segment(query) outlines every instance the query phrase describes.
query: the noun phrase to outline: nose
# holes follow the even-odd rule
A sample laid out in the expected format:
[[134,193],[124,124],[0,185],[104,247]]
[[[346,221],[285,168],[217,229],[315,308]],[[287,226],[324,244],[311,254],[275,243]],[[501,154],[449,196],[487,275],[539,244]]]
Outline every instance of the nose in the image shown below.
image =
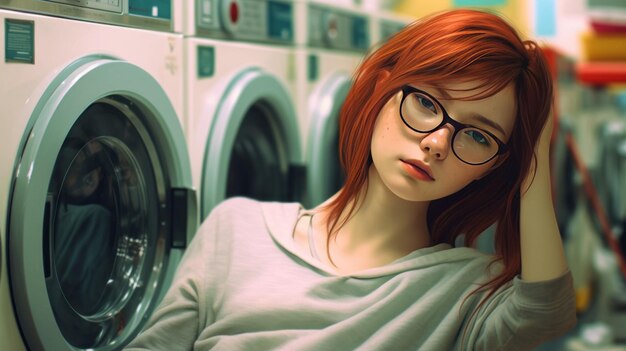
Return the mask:
[[446,125],[424,136],[420,142],[420,147],[428,153],[432,155],[437,159],[442,160],[447,157],[451,147],[451,140],[453,133],[453,129],[450,125]]

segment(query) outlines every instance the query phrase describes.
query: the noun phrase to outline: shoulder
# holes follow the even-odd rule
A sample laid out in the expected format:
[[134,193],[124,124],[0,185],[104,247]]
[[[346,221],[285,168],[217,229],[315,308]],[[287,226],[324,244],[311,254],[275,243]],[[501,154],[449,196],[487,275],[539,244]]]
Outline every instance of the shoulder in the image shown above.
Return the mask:
[[284,216],[292,215],[298,211],[301,206],[297,203],[270,202],[262,201],[244,197],[233,197],[224,200],[220,203],[210,212],[209,217],[228,218],[247,216],[252,216],[249,220],[253,220],[255,216],[266,217],[273,217],[284,218]]
[[217,253],[221,256],[228,256],[230,260],[245,262],[252,257],[257,257],[260,252],[267,253],[276,247],[275,239],[288,241],[297,217],[299,203],[266,202],[240,197],[235,197],[223,201],[212,210],[207,219],[203,222],[197,235],[201,237],[200,241],[206,246],[210,246],[212,251]]
[[210,211],[208,216],[203,220],[202,227],[210,223],[223,223],[234,221],[238,221],[244,218],[250,218],[261,213],[261,206],[262,202],[253,199],[242,197],[234,197],[223,200]]
[[235,213],[241,211],[259,210],[261,202],[257,200],[249,198],[243,197],[233,197],[224,200],[217,205],[211,212],[211,214],[218,213],[218,214],[229,213]]
[[442,261],[457,269],[453,270],[454,272],[465,271],[471,271],[477,274],[491,276],[500,273],[504,266],[501,260],[499,260],[496,256],[482,252],[474,248],[468,247],[457,247],[446,250],[441,253]]
[[[439,265],[435,269],[441,275],[441,279],[448,279],[457,283],[459,289],[467,289],[467,291],[473,291],[478,287],[496,278],[505,269],[502,260],[494,255],[485,253],[470,247],[457,247],[442,251],[439,255],[438,260]],[[507,287],[512,282],[506,282]],[[476,294],[475,296],[481,296],[481,294]]]
[[255,228],[259,229],[267,230],[277,226],[282,227],[286,225],[289,226],[291,222],[295,220],[302,206],[298,203],[266,202],[243,197],[233,197],[223,201],[214,208],[203,222],[202,227],[212,227],[219,226],[222,230],[227,228],[236,229],[234,228],[251,230]]

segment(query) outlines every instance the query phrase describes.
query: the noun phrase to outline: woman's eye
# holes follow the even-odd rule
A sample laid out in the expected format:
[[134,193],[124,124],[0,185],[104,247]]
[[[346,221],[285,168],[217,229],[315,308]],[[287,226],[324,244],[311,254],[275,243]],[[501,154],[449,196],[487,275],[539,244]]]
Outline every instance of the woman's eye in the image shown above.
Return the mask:
[[435,104],[430,99],[426,97],[421,95],[417,95],[417,99],[420,105],[425,108],[436,114],[437,113],[437,109]]
[[489,140],[488,139],[485,135],[480,132],[476,130],[470,130],[472,129],[465,131],[465,134],[472,138],[473,141],[480,144],[485,146],[489,146],[490,144]]

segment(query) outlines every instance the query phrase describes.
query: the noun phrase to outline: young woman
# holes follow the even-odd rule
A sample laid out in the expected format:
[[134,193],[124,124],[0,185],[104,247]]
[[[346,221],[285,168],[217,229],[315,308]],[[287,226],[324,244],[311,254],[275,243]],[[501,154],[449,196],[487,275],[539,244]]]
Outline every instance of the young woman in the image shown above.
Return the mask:
[[[541,50],[533,41],[522,41],[513,29],[496,15],[470,10],[455,10],[428,17],[405,28],[373,53],[361,64],[340,116],[340,155],[347,176],[344,187],[324,204],[306,211],[299,204],[264,203],[242,198],[228,200],[216,208],[202,226],[188,250],[171,289],[145,329],[128,349],[173,350],[528,350],[569,330],[576,323],[573,289],[551,203],[548,154],[551,129],[552,82]],[[471,248],[478,235],[496,222],[495,255],[488,255]],[[454,247],[458,237],[464,236],[464,247]]]

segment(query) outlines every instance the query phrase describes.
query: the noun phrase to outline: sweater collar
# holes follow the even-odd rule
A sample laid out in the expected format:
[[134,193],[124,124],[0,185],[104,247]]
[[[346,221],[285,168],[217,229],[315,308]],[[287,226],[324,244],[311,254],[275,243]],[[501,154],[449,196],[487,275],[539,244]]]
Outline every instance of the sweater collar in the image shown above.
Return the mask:
[[[454,248],[450,245],[442,243],[429,247],[419,249],[386,265],[372,268],[350,274],[351,277],[360,278],[374,278],[389,275],[394,275],[404,271],[414,270],[442,263],[447,263],[456,261],[471,260],[478,258],[492,259],[493,257],[481,253],[474,249],[465,247]],[[297,203],[266,202],[262,204],[262,211],[266,227],[273,240],[283,249],[293,256],[327,275],[338,276],[335,271],[324,263],[312,257],[306,252],[297,246],[293,238],[293,234],[295,226],[303,207]]]

